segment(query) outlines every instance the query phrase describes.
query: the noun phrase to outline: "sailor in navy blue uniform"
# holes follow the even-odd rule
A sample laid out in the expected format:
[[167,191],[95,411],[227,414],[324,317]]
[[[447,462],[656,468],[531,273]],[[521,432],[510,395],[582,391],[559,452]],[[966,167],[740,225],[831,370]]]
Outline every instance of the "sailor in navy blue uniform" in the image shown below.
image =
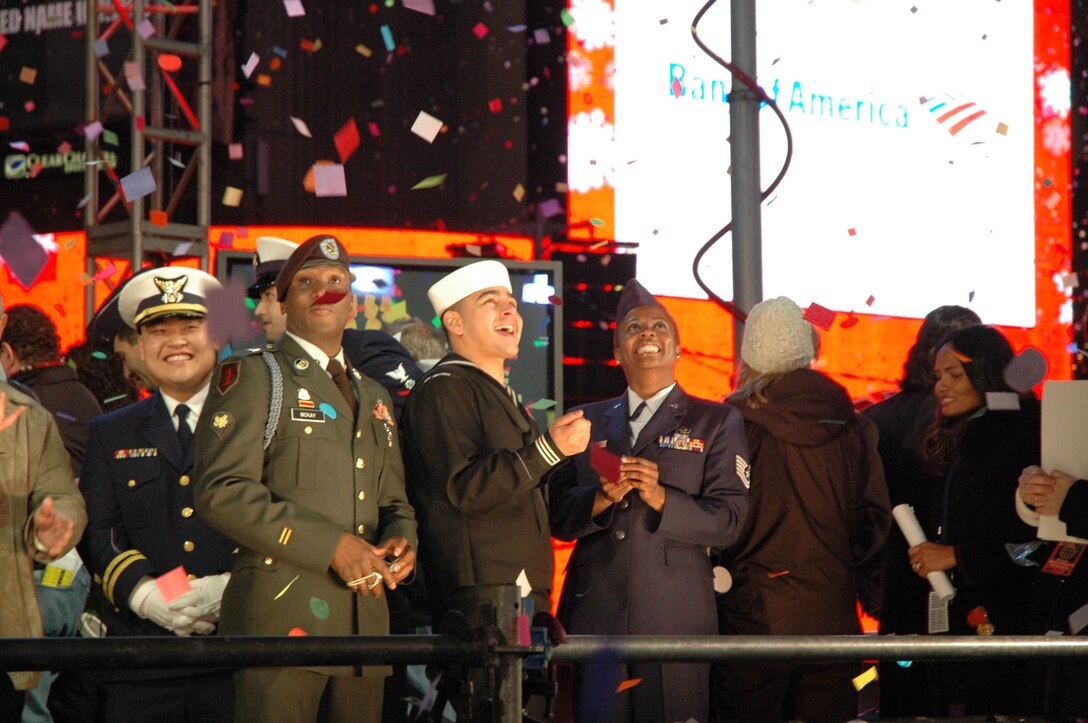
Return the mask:
[[[385,331],[347,328],[342,336],[342,347],[351,367],[377,382],[388,391],[392,401],[395,420],[399,423],[402,411],[409,393],[423,373],[402,344]],[[257,239],[257,249],[253,259],[255,282],[248,288],[248,296],[257,302],[254,312],[260,323],[268,343],[273,345],[286,331],[286,315],[277,298],[275,283],[279,272],[298,245],[283,238],[264,236]]]
[[[196,516],[191,484],[193,469],[193,431],[205,402],[219,347],[208,335],[205,300],[208,290],[220,288],[214,277],[194,269],[168,267],[138,276],[124,288],[118,301],[122,321],[138,330],[138,352],[159,387],[153,396],[93,420],[81,476],[81,489],[87,501],[89,524],[81,549],[94,577],[99,612],[109,637],[206,634],[216,631],[220,600],[233,566],[235,544]],[[230,720],[233,709],[233,684],[229,671],[144,669],[105,671],[104,717],[109,721],[145,720],[151,711],[164,720]]]

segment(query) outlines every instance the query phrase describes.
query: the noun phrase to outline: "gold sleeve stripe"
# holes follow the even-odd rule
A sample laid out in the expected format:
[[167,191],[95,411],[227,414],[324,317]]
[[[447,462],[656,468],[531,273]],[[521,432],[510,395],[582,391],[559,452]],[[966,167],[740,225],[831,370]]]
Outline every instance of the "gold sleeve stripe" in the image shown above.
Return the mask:
[[283,545],[287,545],[293,532],[293,529],[289,527],[284,527],[279,537],[279,544]]
[[147,559],[144,555],[137,550],[129,550],[122,553],[113,559],[107,568],[103,577],[102,584],[105,595],[114,605],[118,605],[114,599],[114,588],[118,579],[127,567],[139,560]]

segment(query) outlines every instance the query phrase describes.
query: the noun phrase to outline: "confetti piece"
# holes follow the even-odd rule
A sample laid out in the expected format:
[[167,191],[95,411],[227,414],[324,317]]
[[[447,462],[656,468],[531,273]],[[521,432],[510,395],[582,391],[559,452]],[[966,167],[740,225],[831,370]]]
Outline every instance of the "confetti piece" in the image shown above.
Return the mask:
[[396,49],[391,30],[388,25],[384,24],[379,28],[385,45],[388,52],[392,52]]
[[488,27],[482,22],[478,22],[473,28],[472,32],[478,39],[482,40],[489,32]]
[[[102,405],[107,405],[113,402],[118,401],[125,399],[129,395],[125,394],[121,394],[107,398],[102,400]],[[100,357],[104,359],[107,357],[100,352],[95,352],[103,355]]]
[[518,183],[513,190],[512,194],[516,201],[521,202],[524,198],[526,194],[526,191],[522,184]]
[[36,106],[35,102],[33,100],[29,100],[24,103],[24,108],[27,113],[31,113],[35,110]]
[[443,173],[425,178],[412,187],[411,190],[420,190],[432,188],[439,186],[443,183],[447,177],[448,173]]
[[488,105],[490,112],[495,113],[501,112],[502,108],[502,102],[501,98],[494,98],[489,101]]
[[305,16],[306,13],[301,0],[283,0],[284,7],[288,16],[292,18]]
[[1048,363],[1044,354],[1036,348],[1028,347],[1023,350],[1009,362],[1004,371],[1004,378],[1009,387],[1019,392],[1027,392],[1045,379],[1048,371]]
[[171,164],[178,168],[184,169],[186,167],[185,163],[178,158],[174,157],[169,157],[168,160]]
[[[101,351],[96,350],[91,353],[92,358],[100,360],[107,360],[108,358],[106,354]],[[124,396],[126,395],[121,395]]]
[[290,119],[298,133],[308,138],[312,138],[312,135],[306,123],[301,119],[292,116]]
[[123,66],[123,70],[126,82],[130,90],[135,92],[147,90],[145,85],[139,62],[134,61],[126,61]]
[[154,35],[156,31],[154,25],[149,18],[145,18],[140,24],[137,29],[142,38],[145,40]]
[[224,191],[222,202],[223,205],[231,207],[238,207],[242,201],[243,195],[243,190],[232,186],[227,186]]
[[288,634],[290,637],[307,636],[309,635],[303,628],[295,626],[291,629]]
[[252,52],[245,64],[241,66],[244,77],[248,79],[257,67],[260,60],[259,56],[256,52]]
[[168,222],[168,215],[165,211],[157,210],[149,210],[149,223],[154,226],[163,227],[167,226]]
[[12,211],[0,229],[0,255],[4,260],[10,273],[25,290],[29,290],[36,281],[48,262],[48,254],[34,238],[34,231],[25,218],[17,211]]
[[589,222],[592,226],[597,227],[601,227],[605,225],[604,221],[598,218],[591,218]]
[[266,87],[270,86],[272,82],[272,79],[270,75],[262,73],[257,75],[257,83],[259,86]]
[[175,249],[173,253],[173,257],[181,257],[187,255],[189,251],[193,244],[192,242],[183,242],[178,245]]
[[671,84],[671,90],[674,97],[678,99],[682,96],[684,92],[684,88],[681,82],[676,78],[674,78]]
[[564,7],[560,12],[560,18],[563,24],[568,28],[572,26],[575,22],[573,17],[570,13],[568,9]]
[[424,139],[429,143],[433,143],[443,125],[442,121],[429,114],[424,111],[420,111],[411,128],[411,132]]
[[819,327],[826,331],[829,331],[838,313],[813,302],[803,313],[803,318],[814,325]]
[[870,295],[866,301],[866,305],[871,307],[875,301],[875,296],[871,295]]
[[973,301],[975,294],[975,290],[974,292],[973,290],[969,292],[969,302]]
[[11,148],[25,152],[29,152],[30,148],[29,144],[24,141],[10,142],[9,144]]
[[330,607],[327,601],[316,597],[311,597],[309,602],[311,611],[316,618],[320,620],[325,620],[329,618],[330,614]]
[[617,694],[634,687],[638,685],[642,682],[643,678],[634,678],[628,680],[622,681],[617,687],[615,691]]
[[100,121],[94,121],[83,127],[83,134],[87,140],[95,140],[102,134],[103,127]]
[[356,52],[363,56],[368,58],[372,56],[373,52],[370,48],[365,45],[360,43],[355,46]]
[[155,583],[162,596],[164,603],[169,604],[181,596],[188,593],[192,589],[185,570],[183,566],[179,566],[156,578]]
[[229,160],[242,160],[244,151],[242,143],[231,143],[228,147]]
[[380,129],[377,123],[373,122],[368,122],[368,129],[372,137],[376,138],[380,137]]
[[313,165],[315,194],[318,197],[347,197],[345,172],[342,164]]
[[861,674],[851,679],[856,690],[860,691],[869,684],[878,679],[877,666],[872,666]]
[[223,231],[220,236],[218,241],[216,243],[217,248],[228,249],[233,247],[233,240],[234,236],[233,233],[227,231]]
[[404,7],[426,15],[435,16],[435,5],[434,0],[402,0]]
[[548,300],[554,305],[559,306],[563,306],[563,299],[558,296],[553,295],[548,297]]
[[93,43],[93,51],[96,57],[103,58],[109,54],[109,48],[107,40],[95,40]]
[[23,66],[20,72],[19,79],[22,82],[29,85],[33,85],[35,84],[38,71],[34,68]]
[[1003,122],[999,122],[995,130],[996,133],[1004,136],[1008,136],[1007,135],[1009,129],[1007,125]]
[[539,28],[534,31],[534,42],[538,45],[550,44],[551,40],[550,36],[546,28]]
[[556,406],[556,401],[549,399],[540,399],[533,402],[529,407],[531,410],[543,410],[550,409]]
[[345,163],[348,158],[357,150],[360,144],[360,134],[353,116],[334,135],[334,143],[340,158],[341,163]]
[[155,179],[150,168],[145,166],[136,171],[121,178],[120,181],[122,192],[126,201],[131,202],[148,195],[152,193],[156,190],[157,186]]
[[1020,410],[1020,399],[1017,393],[1013,392],[986,392],[985,397],[985,404],[988,409],[996,411],[1016,411]]
[[109,145],[116,147],[119,145],[119,139],[116,133],[108,129],[103,129],[101,137],[103,143]]
[[620,456],[596,444],[590,445],[590,459],[592,468],[597,471],[600,476],[609,482],[614,484],[619,480],[621,459]]
[[790,574],[790,570],[785,570],[781,571],[772,573],[768,573],[768,578],[771,579],[779,577]]
[[848,231],[848,235],[852,237],[857,235],[857,232],[855,228],[849,228]]

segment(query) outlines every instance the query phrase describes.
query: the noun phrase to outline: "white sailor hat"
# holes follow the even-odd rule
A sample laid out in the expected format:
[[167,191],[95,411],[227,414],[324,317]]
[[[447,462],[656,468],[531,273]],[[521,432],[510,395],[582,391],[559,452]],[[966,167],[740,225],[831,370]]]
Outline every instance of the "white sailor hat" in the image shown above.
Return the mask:
[[137,329],[148,322],[172,316],[193,317],[204,317],[207,313],[206,299],[210,291],[223,289],[221,285],[212,275],[200,270],[183,267],[164,267],[143,273],[133,278],[122,290],[118,304],[121,319],[130,326]]
[[439,318],[451,306],[475,292],[492,287],[503,287],[512,293],[512,287],[507,269],[501,262],[494,260],[485,260],[466,265],[447,275],[430,287],[428,297]]
[[287,260],[299,245],[283,238],[268,236],[261,236],[256,239],[256,251],[253,258],[255,281],[246,291],[249,298],[258,299],[264,290],[274,285],[278,274],[285,264]]

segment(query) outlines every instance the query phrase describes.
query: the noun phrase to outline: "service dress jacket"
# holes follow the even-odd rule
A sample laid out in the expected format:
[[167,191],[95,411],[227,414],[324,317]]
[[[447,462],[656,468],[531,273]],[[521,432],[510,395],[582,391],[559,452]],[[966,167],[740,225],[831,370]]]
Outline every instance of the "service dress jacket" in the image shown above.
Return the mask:
[[[128,605],[129,596],[144,576],[157,577],[182,565],[188,575],[203,577],[230,571],[234,561],[234,542],[196,515],[193,490],[193,450],[183,456],[178,434],[160,391],[147,398],[92,420],[80,477],[80,488],[87,502],[89,523],[80,551],[95,580],[91,599],[106,627],[106,636],[174,635],[171,631],[133,613]],[[180,674],[178,670],[142,669],[137,677],[173,677]]]
[[[0,432],[0,545],[3,551],[0,555],[0,637],[26,638],[44,636],[42,621],[37,602],[33,563],[51,561],[36,550],[32,537],[33,515],[47,496],[53,498],[54,509],[67,514],[76,524],[65,552],[74,547],[82,535],[87,519],[83,499],[73,480],[69,457],[52,416],[40,405],[7,383],[0,383],[0,391],[6,392],[5,416],[11,416],[22,406],[25,410],[14,424]],[[32,689],[38,685],[39,673],[27,671],[2,673],[9,675],[16,690]]]
[[[342,533],[354,534],[376,547],[397,534],[417,545],[415,515],[406,498],[398,432],[387,391],[352,368],[348,371],[359,405],[356,419],[333,379],[290,336],[284,335],[271,352],[282,377],[282,398],[276,400],[280,418],[266,450],[263,444],[273,398],[270,371],[258,350],[221,362],[198,426],[195,492],[198,515],[241,545],[233,573],[224,593],[219,631],[226,635],[316,635],[389,634],[389,617],[385,597],[359,596],[329,567]],[[330,666],[306,668],[330,675],[386,676],[389,666]]]
[[[713,550],[730,546],[737,538],[748,509],[748,451],[742,415],[734,408],[688,395],[677,384],[631,445],[627,395],[581,408],[592,425],[590,447],[598,445],[617,455],[642,457],[658,464],[660,484],[666,488],[666,504],[659,515],[633,491],[594,519],[591,511],[601,475],[591,466],[592,449],[575,456],[572,463],[557,471],[550,482],[552,532],[559,540],[578,540],[569,562],[559,608],[559,618],[572,634],[613,635],[718,635],[713,579]],[[631,664],[625,678],[643,678],[621,702],[627,703],[612,710],[608,720],[668,721],[707,718],[709,664],[652,664]]]

